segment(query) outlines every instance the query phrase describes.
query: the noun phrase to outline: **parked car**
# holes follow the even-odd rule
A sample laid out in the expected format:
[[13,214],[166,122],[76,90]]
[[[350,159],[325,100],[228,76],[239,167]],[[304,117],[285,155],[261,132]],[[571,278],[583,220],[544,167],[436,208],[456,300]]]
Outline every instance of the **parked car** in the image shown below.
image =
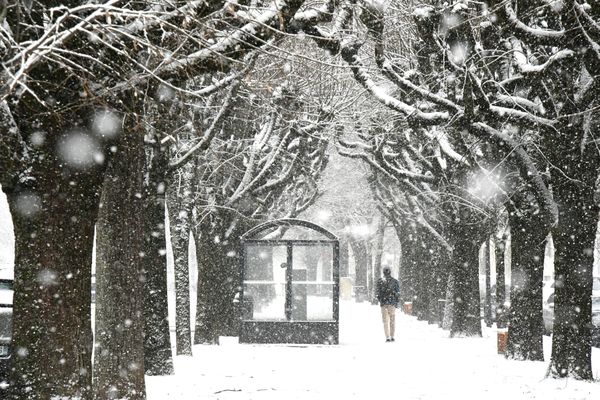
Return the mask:
[[4,279],[0,279],[0,383],[6,380],[8,372],[10,367],[11,351],[12,321],[13,297],[12,280]]

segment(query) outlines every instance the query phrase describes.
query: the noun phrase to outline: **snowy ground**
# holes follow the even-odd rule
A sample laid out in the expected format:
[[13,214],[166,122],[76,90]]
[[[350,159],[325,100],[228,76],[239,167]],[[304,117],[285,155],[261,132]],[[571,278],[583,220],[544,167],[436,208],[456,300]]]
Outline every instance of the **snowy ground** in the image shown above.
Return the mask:
[[[223,338],[222,346],[194,346],[194,357],[176,357],[176,375],[167,377],[147,377],[148,400],[178,399],[265,400],[298,399],[315,400],[360,399],[445,400],[462,399],[503,400],[531,399],[550,400],[554,399],[577,400],[600,399],[600,382],[544,379],[548,363],[508,361],[496,353],[496,330],[486,330],[483,338],[448,339],[448,332],[397,312],[396,343],[385,343],[378,307],[363,303],[343,302],[341,306],[340,346],[292,345],[254,345],[238,344],[236,338]],[[594,349],[593,363],[595,379],[600,379],[600,349]],[[550,341],[546,336],[546,359],[549,359]]]

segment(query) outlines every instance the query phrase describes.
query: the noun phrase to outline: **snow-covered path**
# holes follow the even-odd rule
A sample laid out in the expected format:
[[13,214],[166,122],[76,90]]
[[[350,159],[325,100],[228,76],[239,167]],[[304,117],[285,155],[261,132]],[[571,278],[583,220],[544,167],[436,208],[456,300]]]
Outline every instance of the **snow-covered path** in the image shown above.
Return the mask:
[[[600,382],[544,379],[548,362],[526,362],[508,361],[496,353],[496,335],[494,330],[486,330],[483,338],[448,339],[448,332],[398,312],[396,342],[385,343],[380,320],[379,307],[364,303],[343,302],[341,306],[340,346],[268,345],[239,345],[234,338],[225,338],[222,346],[194,346],[194,357],[176,357],[176,375],[167,377],[147,377],[148,400],[221,399],[225,400],[358,399],[446,400],[459,399],[505,400],[530,399],[550,400],[554,399],[583,400],[600,399]],[[600,349],[594,349],[593,364],[596,378],[600,378]],[[551,343],[547,340],[547,351]]]

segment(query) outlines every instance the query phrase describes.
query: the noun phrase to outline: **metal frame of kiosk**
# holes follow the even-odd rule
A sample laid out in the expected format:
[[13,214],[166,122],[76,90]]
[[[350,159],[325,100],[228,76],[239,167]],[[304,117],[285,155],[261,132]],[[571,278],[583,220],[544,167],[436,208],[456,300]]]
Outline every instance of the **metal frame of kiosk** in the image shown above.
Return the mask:
[[[298,219],[281,219],[263,223],[245,233],[241,239],[242,254],[241,258],[242,286],[240,300],[240,343],[339,344],[339,242],[336,236],[322,227],[311,222]],[[286,232],[300,231],[306,233],[295,238],[271,238],[277,229],[282,229]]]

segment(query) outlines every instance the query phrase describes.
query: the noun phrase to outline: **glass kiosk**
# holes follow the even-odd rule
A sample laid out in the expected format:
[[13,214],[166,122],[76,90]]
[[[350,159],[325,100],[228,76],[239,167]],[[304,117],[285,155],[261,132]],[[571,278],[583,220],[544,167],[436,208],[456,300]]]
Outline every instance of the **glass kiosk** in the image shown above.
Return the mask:
[[243,235],[241,241],[242,249],[241,266],[242,270],[241,317],[240,342],[245,343],[337,344],[339,337],[339,242],[335,235],[314,223],[297,219],[281,219],[264,223],[252,229]]

